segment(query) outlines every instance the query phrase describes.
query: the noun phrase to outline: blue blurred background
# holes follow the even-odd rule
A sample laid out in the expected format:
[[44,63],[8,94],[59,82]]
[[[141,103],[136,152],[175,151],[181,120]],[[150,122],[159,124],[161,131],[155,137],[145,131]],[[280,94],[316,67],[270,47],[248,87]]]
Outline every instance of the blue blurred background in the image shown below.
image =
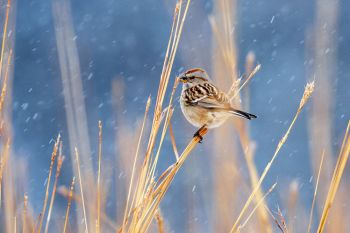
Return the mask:
[[[154,103],[172,21],[172,14],[175,1],[142,0],[122,0],[86,1],[71,0],[71,10],[76,43],[79,57],[92,153],[95,162],[98,142],[98,120],[102,120],[104,126],[103,139],[103,155],[105,159],[113,158],[118,152],[117,134],[120,120],[132,129],[136,129],[138,120],[142,117],[147,98],[150,94]],[[316,1],[258,0],[237,1],[235,37],[238,54],[238,72],[243,74],[246,56],[250,50],[255,53],[256,62],[263,66],[249,85],[250,95],[250,112],[259,115],[258,119],[250,124],[251,137],[257,142],[255,161],[260,174],[271,157],[277,144],[293,117],[307,81],[317,79],[312,72],[312,58],[307,40],[315,25],[316,13]],[[44,186],[48,171],[53,142],[58,133],[62,134],[66,158],[60,184],[68,185],[73,174],[69,149],[65,107],[51,2],[35,0],[18,0],[17,5],[13,90],[12,95],[13,106],[14,150],[17,155],[27,160],[28,182],[25,190],[31,198],[34,209],[39,213],[44,195]],[[348,46],[350,39],[350,1],[339,1],[336,27],[334,31],[334,50],[329,51],[335,56],[334,71],[330,81],[333,100],[331,119],[332,148],[337,153],[343,133],[350,116],[350,51]],[[193,203],[202,203],[211,192],[206,189],[211,179],[208,170],[208,157],[199,158],[210,148],[211,134],[208,139],[199,145],[171,187],[162,205],[166,223],[175,232],[184,232],[188,218],[187,203],[183,194],[192,195]],[[277,161],[273,166],[263,187],[267,187],[277,180],[282,190],[292,181],[297,179],[302,203],[310,207],[314,185],[310,181],[313,174],[311,167],[307,116],[311,108],[307,106],[292,132]],[[194,0],[191,4],[173,69],[172,78],[185,69],[193,67],[202,67],[211,74],[212,50],[212,33],[208,19],[214,8],[212,1]],[[177,99],[172,122],[179,149],[183,149],[196,129],[189,125],[182,116]],[[211,206],[198,204],[191,220],[203,226],[202,232],[214,232],[210,219]],[[124,83],[124,91],[119,100],[124,103],[119,111],[123,114],[117,114],[113,100],[112,85],[116,80]],[[160,168],[166,168],[174,159],[169,137],[167,137]],[[107,211],[113,216],[117,215],[113,211],[117,197],[112,192],[107,203]],[[126,172],[114,160],[113,172],[121,175]],[[277,191],[268,201],[274,206],[281,200]],[[57,197],[57,208],[65,208],[65,198]],[[112,177],[107,179],[111,184],[115,182]],[[178,98],[180,88],[175,92]]]

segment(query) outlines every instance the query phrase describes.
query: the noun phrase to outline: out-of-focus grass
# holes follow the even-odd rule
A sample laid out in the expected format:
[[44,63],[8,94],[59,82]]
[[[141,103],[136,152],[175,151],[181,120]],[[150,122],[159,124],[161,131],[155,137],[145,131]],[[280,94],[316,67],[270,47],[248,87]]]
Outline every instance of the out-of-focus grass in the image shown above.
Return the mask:
[[[126,183],[116,185],[126,192],[117,201],[123,204],[117,220],[112,220],[105,210],[108,189],[104,181],[106,172],[112,165],[104,162],[102,147],[103,141],[102,122],[98,122],[99,135],[95,135],[98,146],[98,158],[97,171],[91,172],[93,166],[89,151],[90,145],[87,139],[86,111],[77,110],[77,106],[84,106],[80,76],[79,59],[75,43],[65,36],[74,34],[68,0],[53,0],[55,28],[66,107],[71,153],[74,163],[74,176],[69,188],[57,185],[63,163],[62,146],[63,142],[59,135],[56,140],[51,158],[42,209],[40,213],[34,213],[30,209],[30,197],[25,193],[19,193],[16,183],[21,183],[11,172],[15,167],[16,159],[11,153],[11,135],[9,131],[11,124],[6,116],[5,104],[11,104],[7,97],[13,57],[12,53],[13,37],[8,38],[8,28],[14,29],[11,1],[6,7],[4,20],[0,70],[1,83],[0,116],[1,129],[0,186],[0,214],[2,223],[0,230],[4,232],[85,232],[167,232],[167,217],[160,212],[160,204],[177,174],[199,141],[199,137],[194,137],[180,154],[176,144],[176,137],[171,127],[171,120],[174,112],[173,101],[178,82],[175,77],[172,90],[168,84],[172,82],[171,74],[174,61],[190,4],[190,0],[186,1],[179,0],[175,6],[173,21],[154,107],[154,113],[150,120],[151,98],[148,99],[140,128],[135,130],[119,122],[121,131],[118,135],[119,139],[126,135],[129,140],[119,142],[121,150],[116,153],[125,155],[119,158],[124,169],[128,171]],[[281,187],[274,183],[267,192],[262,189],[262,184],[279,152],[286,141],[302,110],[314,91],[314,82],[307,84],[296,113],[289,127],[277,145],[275,152],[262,173],[258,173],[255,164],[255,141],[250,137],[248,123],[237,119],[228,122],[236,131],[238,140],[233,143],[232,138],[233,130],[227,126],[216,130],[212,150],[213,154],[222,154],[221,161],[213,160],[211,166],[214,173],[213,198],[205,201],[214,203],[213,216],[208,220],[213,221],[214,232],[296,232],[287,221],[292,221],[292,216],[286,220],[280,210],[274,215],[265,201],[268,194]],[[242,90],[260,68],[260,65],[255,66],[254,54],[250,53],[247,57],[245,74],[239,80],[237,68],[237,49],[235,43],[235,33],[231,32],[236,16],[236,1],[222,0],[214,0],[215,12],[209,19],[212,27],[214,46],[213,74],[218,85],[230,87],[227,91],[237,108],[248,108],[250,91],[245,88],[243,105],[239,100]],[[309,224],[301,227],[309,232],[314,232],[312,221],[318,226],[317,232],[323,232],[328,219],[343,218],[335,213],[329,218],[350,152],[349,121],[334,171],[329,184],[323,184],[322,189],[328,192],[327,197],[321,202],[315,201],[318,193],[320,176],[328,177],[326,173],[322,173],[322,164],[328,162],[328,167],[332,167],[332,162],[323,156],[319,168],[311,211]],[[175,153],[175,162],[169,165],[163,172],[159,171],[158,161],[162,153],[162,146],[168,133]],[[67,205],[64,219],[59,219],[52,214],[56,211],[54,204],[56,193],[66,197]],[[291,212],[297,216],[302,214],[302,210],[297,208],[299,190],[291,183],[290,201],[287,205]],[[242,174],[236,171],[238,156],[233,156],[242,150],[249,175],[249,182],[245,181]],[[319,221],[313,221],[313,210],[315,205],[323,209]],[[332,221],[328,222],[329,229],[344,229],[349,226],[338,226]],[[117,96],[124,88],[118,83],[112,86]],[[71,205],[76,202],[78,219],[73,218]],[[245,188],[244,197],[236,192],[240,186]],[[147,148],[142,147],[142,140],[148,140]],[[209,131],[204,128],[200,133],[204,137]],[[56,172],[52,186],[51,178],[56,167]],[[164,104],[165,96],[170,96],[169,102]],[[221,153],[224,147],[229,149],[225,154]],[[50,226],[50,222],[56,222],[55,226]],[[150,123],[150,131],[146,128]]]

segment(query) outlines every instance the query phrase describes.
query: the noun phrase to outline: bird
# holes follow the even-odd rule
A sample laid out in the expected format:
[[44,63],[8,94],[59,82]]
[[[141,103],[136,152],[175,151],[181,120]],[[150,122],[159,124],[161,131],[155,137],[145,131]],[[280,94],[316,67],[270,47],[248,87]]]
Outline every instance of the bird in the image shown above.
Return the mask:
[[200,133],[201,129],[206,128],[215,128],[221,125],[229,118],[233,116],[241,117],[249,120],[257,118],[257,116],[253,114],[232,107],[230,100],[226,93],[212,83],[206,71],[200,68],[193,68],[184,72],[177,77],[182,84],[182,90],[180,98],[180,106],[183,114],[189,123],[196,127],[200,127],[198,131],[193,135],[200,138],[201,143],[203,139]]

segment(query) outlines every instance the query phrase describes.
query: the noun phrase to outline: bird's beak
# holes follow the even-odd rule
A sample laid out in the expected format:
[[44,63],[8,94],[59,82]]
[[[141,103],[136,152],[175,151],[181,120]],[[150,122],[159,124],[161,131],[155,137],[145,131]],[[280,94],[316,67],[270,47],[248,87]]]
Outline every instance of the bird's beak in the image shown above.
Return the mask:
[[183,83],[186,83],[188,81],[187,77],[183,76],[181,76],[180,78],[179,76],[179,81]]

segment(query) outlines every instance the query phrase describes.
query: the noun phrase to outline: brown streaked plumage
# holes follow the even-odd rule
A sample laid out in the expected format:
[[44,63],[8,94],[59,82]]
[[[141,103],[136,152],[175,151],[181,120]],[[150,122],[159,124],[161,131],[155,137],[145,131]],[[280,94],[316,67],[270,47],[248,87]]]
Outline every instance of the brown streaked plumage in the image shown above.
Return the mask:
[[194,68],[186,71],[178,77],[183,84],[182,95],[181,93],[180,103],[182,111],[186,119],[193,125],[197,127],[201,127],[214,128],[219,126],[223,123],[230,117],[235,115],[236,116],[242,117],[250,120],[257,117],[255,115],[239,110],[235,109],[232,107],[229,99],[226,94],[214,85],[211,82],[206,72],[202,69],[198,68]]

